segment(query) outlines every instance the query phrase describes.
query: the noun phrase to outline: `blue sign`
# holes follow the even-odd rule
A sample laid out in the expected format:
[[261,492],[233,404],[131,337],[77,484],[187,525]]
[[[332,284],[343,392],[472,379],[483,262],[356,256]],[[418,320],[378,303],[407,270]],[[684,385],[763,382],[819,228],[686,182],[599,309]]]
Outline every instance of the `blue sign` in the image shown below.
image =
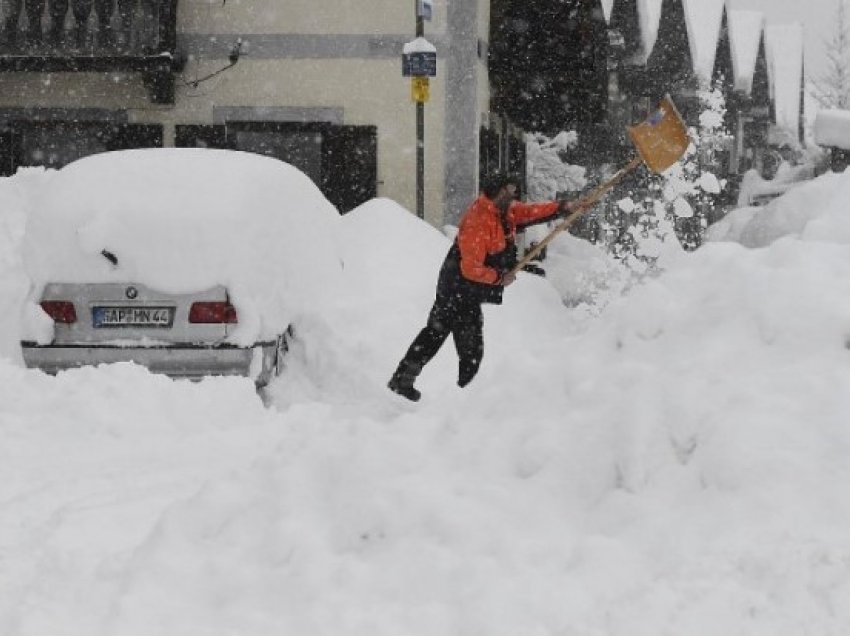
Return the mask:
[[403,66],[402,71],[404,77],[435,77],[437,66],[437,56],[436,52],[416,52],[408,54],[403,54],[402,59]]

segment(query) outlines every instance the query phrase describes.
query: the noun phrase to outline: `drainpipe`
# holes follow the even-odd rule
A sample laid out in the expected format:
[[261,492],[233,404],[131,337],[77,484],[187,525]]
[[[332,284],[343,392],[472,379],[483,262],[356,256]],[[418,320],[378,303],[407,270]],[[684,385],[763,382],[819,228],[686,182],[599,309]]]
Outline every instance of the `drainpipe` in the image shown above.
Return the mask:
[[447,29],[448,49],[446,59],[446,92],[444,146],[445,166],[444,223],[457,225],[462,214],[477,194],[478,153],[479,144],[477,91],[478,85],[478,0],[447,1]]

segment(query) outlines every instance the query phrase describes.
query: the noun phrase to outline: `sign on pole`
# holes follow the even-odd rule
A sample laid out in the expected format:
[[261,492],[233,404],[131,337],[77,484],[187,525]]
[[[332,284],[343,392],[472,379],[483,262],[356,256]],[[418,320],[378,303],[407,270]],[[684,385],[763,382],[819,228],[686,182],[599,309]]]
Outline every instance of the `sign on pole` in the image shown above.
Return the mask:
[[413,102],[424,103],[430,100],[430,84],[428,76],[422,77],[423,76],[418,77],[414,76],[411,81],[411,98]]
[[402,64],[402,73],[403,77],[418,76],[436,77],[437,59],[436,53],[428,52],[417,52],[403,55]]
[[419,37],[414,40],[405,44],[402,53],[402,73],[404,77],[413,76],[422,76],[435,77],[437,70],[437,55],[436,48],[423,37]]
[[426,20],[431,21],[433,13],[433,0],[418,0],[417,9],[417,17]]

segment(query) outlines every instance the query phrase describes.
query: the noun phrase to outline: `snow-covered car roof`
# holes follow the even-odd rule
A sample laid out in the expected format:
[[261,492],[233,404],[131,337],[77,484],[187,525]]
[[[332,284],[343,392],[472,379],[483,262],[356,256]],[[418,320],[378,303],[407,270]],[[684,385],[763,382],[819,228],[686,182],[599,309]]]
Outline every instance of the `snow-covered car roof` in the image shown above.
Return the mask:
[[[33,302],[47,282],[137,282],[168,293],[186,293],[225,284],[241,319],[233,340],[240,343],[275,334],[304,312],[319,311],[317,288],[332,294],[342,272],[334,243],[340,216],[309,178],[296,168],[275,159],[237,151],[168,148],[109,152],[81,159],[50,175],[28,218],[24,243],[24,261],[33,285]],[[117,265],[103,256],[104,250],[116,256]]]

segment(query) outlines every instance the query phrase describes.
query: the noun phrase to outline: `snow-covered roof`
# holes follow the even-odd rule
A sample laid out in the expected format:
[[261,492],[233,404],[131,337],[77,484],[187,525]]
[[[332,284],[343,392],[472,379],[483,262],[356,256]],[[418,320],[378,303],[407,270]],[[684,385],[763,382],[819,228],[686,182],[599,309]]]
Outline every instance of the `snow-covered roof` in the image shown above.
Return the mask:
[[817,112],[814,127],[814,137],[815,143],[822,146],[837,147],[846,150],[850,150],[850,111],[846,110],[832,109],[822,109]]
[[601,2],[606,22],[610,22],[611,17],[615,0],[601,0]]
[[658,34],[661,11],[661,7],[663,0],[637,0],[641,31],[643,39],[643,50],[649,55],[653,48]]
[[[725,0],[682,0],[686,21],[686,26],[690,45],[694,71],[703,79],[710,80],[713,70]],[[644,50],[649,54],[653,49],[657,41],[663,0],[637,0]]]
[[747,94],[751,93],[757,58],[765,21],[763,13],[757,11],[743,10],[734,10],[729,12],[729,30],[734,76],[734,88]]
[[800,95],[803,67],[803,26],[799,23],[781,25],[768,25],[765,29],[765,39],[771,89],[774,101],[776,114],[776,124],[796,133],[799,129],[800,103],[801,99]]
[[419,37],[403,45],[403,54],[408,55],[414,53],[436,53],[436,47],[426,39],[423,37]]
[[724,8],[725,0],[682,0],[684,8],[694,71],[702,80],[710,81],[712,76]]

